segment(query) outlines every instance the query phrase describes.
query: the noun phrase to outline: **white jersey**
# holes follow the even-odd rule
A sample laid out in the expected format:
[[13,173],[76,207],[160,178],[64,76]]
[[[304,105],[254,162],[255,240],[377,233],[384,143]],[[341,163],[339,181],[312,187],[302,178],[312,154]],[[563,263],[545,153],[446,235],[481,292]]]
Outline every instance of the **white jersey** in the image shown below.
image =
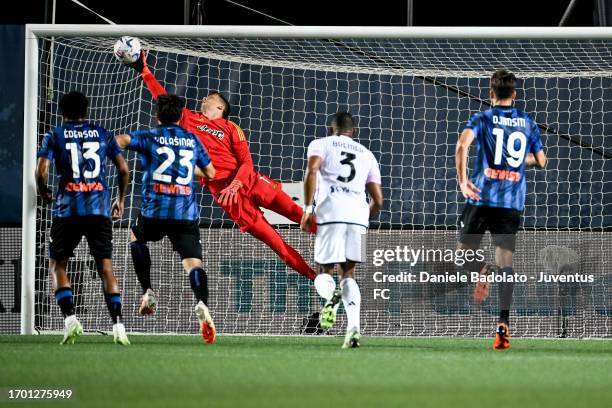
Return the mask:
[[319,173],[317,175],[317,187],[315,195],[315,212],[318,224],[344,223],[361,225],[367,227],[369,223],[369,206],[366,195],[366,183],[381,183],[381,177],[379,168],[376,158],[366,147],[355,141],[351,137],[334,135],[312,141],[308,148],[307,157],[316,156],[321,157],[322,161]]

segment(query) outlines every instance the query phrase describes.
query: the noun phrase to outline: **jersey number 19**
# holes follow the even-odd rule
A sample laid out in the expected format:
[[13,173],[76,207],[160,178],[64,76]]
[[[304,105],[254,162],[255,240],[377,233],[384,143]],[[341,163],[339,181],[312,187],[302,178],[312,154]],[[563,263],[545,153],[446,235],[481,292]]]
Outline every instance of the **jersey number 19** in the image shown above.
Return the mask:
[[[524,160],[525,156],[527,142],[525,134],[519,131],[515,131],[509,135],[507,142],[506,149],[509,156],[505,158],[509,165],[515,168],[520,167]],[[502,162],[504,134],[504,130],[500,128],[493,128],[492,133],[496,136],[494,164],[499,166]],[[520,142],[519,148],[515,149],[515,144],[516,140]]]

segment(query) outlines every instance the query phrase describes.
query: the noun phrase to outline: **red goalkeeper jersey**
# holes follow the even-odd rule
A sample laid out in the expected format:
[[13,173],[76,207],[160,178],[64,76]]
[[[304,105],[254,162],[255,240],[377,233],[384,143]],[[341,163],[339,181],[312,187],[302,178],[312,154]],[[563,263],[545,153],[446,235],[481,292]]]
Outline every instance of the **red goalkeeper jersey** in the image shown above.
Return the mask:
[[[180,125],[190,132],[196,135],[206,148],[216,170],[215,181],[227,179],[228,183],[236,177],[246,186],[250,186],[255,174],[256,174],[248,145],[243,131],[236,123],[222,118],[210,120],[202,114],[185,108]],[[141,75],[147,87],[155,99],[159,96],[168,94],[146,66]]]

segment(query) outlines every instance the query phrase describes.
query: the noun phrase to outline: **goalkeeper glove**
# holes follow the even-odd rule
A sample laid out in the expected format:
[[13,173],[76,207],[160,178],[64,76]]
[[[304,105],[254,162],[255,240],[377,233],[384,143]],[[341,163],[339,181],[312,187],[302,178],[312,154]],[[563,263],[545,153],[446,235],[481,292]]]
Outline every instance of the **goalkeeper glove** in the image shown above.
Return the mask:
[[238,179],[234,179],[228,186],[221,191],[218,197],[218,202],[222,205],[229,205],[238,203],[238,190],[243,187],[243,183]]
[[134,63],[126,65],[133,69],[137,71],[138,73],[142,73],[144,69],[146,66],[146,56],[144,50],[141,50],[141,53],[140,58],[137,59]]

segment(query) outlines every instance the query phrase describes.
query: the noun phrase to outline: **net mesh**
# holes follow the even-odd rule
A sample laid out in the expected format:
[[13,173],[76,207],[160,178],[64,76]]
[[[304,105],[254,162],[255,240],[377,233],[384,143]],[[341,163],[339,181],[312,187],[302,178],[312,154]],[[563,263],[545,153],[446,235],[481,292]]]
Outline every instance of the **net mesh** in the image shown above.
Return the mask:
[[[570,284],[528,282],[516,285],[513,310],[513,336],[612,337],[612,277],[606,268],[612,257],[612,165],[607,157],[612,151],[609,135],[612,131],[612,45],[609,41],[387,40],[210,39],[140,38],[148,52],[148,63],[158,80],[171,92],[186,98],[188,109],[199,110],[199,100],[214,89],[229,95],[233,119],[245,130],[257,170],[284,183],[299,183],[304,176],[306,146],[313,138],[324,136],[329,115],[347,109],[358,118],[358,140],[373,152],[380,163],[385,204],[380,217],[370,226],[368,256],[375,250],[405,246],[420,248],[423,244],[455,248],[458,217],[463,201],[457,190],[453,151],[458,136],[469,116],[487,107],[490,72],[504,67],[519,77],[517,106],[531,114],[542,127],[542,138],[549,160],[547,171],[528,170],[526,206],[515,259],[515,271],[536,277],[548,267],[539,261],[540,250],[551,245],[563,246],[578,253],[580,274],[593,274],[593,282]],[[199,193],[204,263],[211,281],[211,306],[218,329],[223,334],[300,334],[307,316],[322,306],[310,282],[288,269],[264,244],[241,232],[204,191]],[[39,39],[39,140],[47,129],[61,123],[57,105],[60,94],[78,88],[90,98],[90,119],[115,133],[155,126],[153,100],[136,73],[115,61],[111,51],[116,38],[59,37]],[[373,280],[374,273],[395,274],[409,270],[407,265],[392,262],[378,268],[369,260],[359,268],[357,279],[362,289],[362,323],[364,335],[450,335],[483,336],[491,334],[498,313],[495,284],[490,299],[479,307],[471,302],[472,285],[450,289],[428,284],[382,284]],[[166,240],[150,244],[153,262],[152,283],[160,298],[158,313],[152,318],[136,317],[141,294],[131,262],[128,246],[129,226],[139,213],[141,173],[134,153],[126,153],[132,175],[125,216],[114,228],[114,266],[123,294],[127,330],[160,333],[196,333],[193,296],[179,259]],[[108,330],[110,325],[94,265],[83,240],[70,263],[69,272],[75,288],[77,312],[87,330]],[[39,207],[37,235],[36,325],[44,330],[60,330],[63,322],[53,298],[47,268],[51,209]],[[314,237],[303,234],[293,225],[278,225],[282,236],[311,263]],[[391,300],[374,299],[375,289],[390,289]],[[113,197],[117,194],[116,170],[108,168]],[[483,243],[490,261],[494,256],[488,237]],[[344,317],[341,312],[338,332],[343,328]]]

